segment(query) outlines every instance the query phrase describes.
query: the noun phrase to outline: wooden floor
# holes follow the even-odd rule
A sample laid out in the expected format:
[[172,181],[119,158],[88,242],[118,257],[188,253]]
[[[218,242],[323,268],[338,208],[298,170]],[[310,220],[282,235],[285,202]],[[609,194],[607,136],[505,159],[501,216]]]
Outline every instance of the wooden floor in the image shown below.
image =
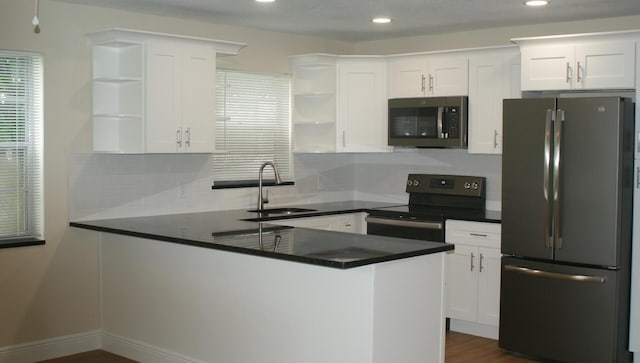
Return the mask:
[[[534,361],[511,355],[505,352],[498,347],[497,341],[464,334],[455,332],[447,332],[445,362],[448,363],[525,363]],[[100,350],[39,362],[42,363],[135,363],[134,361]]]
[[499,348],[497,340],[488,339],[470,335],[449,331],[446,335],[445,362],[450,363],[518,363],[537,362],[512,355]]
[[38,362],[41,363],[135,363],[135,361],[127,359],[123,357],[101,350],[96,350],[87,352],[69,356]]

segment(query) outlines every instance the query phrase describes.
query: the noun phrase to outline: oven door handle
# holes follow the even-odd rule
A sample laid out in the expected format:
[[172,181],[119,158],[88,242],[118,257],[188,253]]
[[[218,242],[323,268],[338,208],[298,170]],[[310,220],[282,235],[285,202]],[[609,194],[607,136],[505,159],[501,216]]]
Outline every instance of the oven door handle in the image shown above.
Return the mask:
[[386,225],[402,227],[408,227],[417,228],[428,229],[443,230],[443,222],[412,221],[384,218],[368,216],[364,219],[368,223]]

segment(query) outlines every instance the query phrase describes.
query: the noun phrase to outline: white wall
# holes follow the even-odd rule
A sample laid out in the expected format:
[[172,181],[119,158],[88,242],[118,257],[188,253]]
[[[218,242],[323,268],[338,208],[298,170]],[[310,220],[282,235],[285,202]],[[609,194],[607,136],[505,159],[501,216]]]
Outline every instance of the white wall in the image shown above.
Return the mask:
[[[444,34],[357,44],[192,21],[175,17],[146,15],[96,7],[75,5],[49,0],[40,1],[41,34],[32,33],[33,1],[19,0],[0,0],[0,48],[41,52],[45,61],[44,113],[45,117],[45,246],[18,248],[0,250],[0,347],[97,329],[100,325],[98,297],[98,244],[93,233],[67,227],[70,217],[135,214],[141,208],[153,208],[152,212],[186,210],[196,203],[198,208],[222,209],[233,205],[250,206],[253,202],[255,190],[210,191],[207,173],[209,160],[198,157],[128,156],[88,155],[91,148],[90,44],[85,34],[99,29],[121,27],[244,42],[248,44],[238,56],[224,58],[220,66],[257,71],[286,72],[288,55],[316,52],[344,54],[355,53],[399,53],[452,48],[504,44],[513,36],[626,29],[640,25],[640,17],[605,19],[587,22],[504,28],[454,34]],[[377,199],[403,199],[403,182],[408,172],[441,172],[481,174],[486,171],[489,178],[490,200],[496,200],[500,157],[467,156],[461,153],[431,150],[385,155],[297,155],[298,185],[294,188],[274,188],[274,204],[318,198],[336,199],[349,196]],[[176,182],[187,183],[186,201],[176,198]],[[176,174],[156,183],[155,177],[164,167]],[[145,164],[145,173],[131,172],[133,166]],[[121,196],[131,197],[133,202],[114,199]],[[382,164],[386,172],[377,175]],[[70,209],[69,198],[75,205]]]

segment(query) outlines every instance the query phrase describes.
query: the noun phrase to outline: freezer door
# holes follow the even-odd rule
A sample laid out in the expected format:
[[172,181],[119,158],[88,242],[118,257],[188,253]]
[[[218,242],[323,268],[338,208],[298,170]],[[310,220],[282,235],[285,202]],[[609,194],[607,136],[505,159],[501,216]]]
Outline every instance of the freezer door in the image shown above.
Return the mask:
[[[620,264],[619,255],[623,206],[622,196],[623,168],[623,132],[621,99],[617,97],[600,97],[598,98],[567,98],[558,100],[558,114],[564,114],[564,121],[556,122],[556,127],[561,126],[561,142],[555,146],[554,152],[560,152],[559,179],[559,188],[560,214],[556,220],[559,240],[556,244],[555,261],[579,263],[603,266],[616,266]],[[628,180],[623,182],[631,186],[631,169],[623,173]],[[629,149],[627,157],[630,162],[632,155]],[[628,199],[633,197],[629,194]]]
[[555,108],[555,99],[512,99],[503,101],[503,145],[502,168],[502,254],[552,259],[552,251],[550,239],[551,233],[551,211],[549,202],[550,192],[550,171],[552,139],[551,126],[551,117]]
[[629,362],[629,355],[626,346],[626,334],[620,330],[620,313],[617,309],[621,306],[616,288],[618,271],[583,268],[528,261],[503,257],[502,265],[499,346],[507,350],[541,358],[556,360],[564,362],[598,363],[607,362]]

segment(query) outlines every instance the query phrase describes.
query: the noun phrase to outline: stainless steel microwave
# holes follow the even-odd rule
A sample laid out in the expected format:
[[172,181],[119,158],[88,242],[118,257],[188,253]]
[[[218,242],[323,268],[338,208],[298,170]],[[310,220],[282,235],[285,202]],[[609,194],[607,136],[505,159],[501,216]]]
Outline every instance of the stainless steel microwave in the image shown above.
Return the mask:
[[451,96],[447,97],[405,98],[388,99],[388,145],[393,146],[425,147],[438,148],[467,148],[468,106],[468,96]]

